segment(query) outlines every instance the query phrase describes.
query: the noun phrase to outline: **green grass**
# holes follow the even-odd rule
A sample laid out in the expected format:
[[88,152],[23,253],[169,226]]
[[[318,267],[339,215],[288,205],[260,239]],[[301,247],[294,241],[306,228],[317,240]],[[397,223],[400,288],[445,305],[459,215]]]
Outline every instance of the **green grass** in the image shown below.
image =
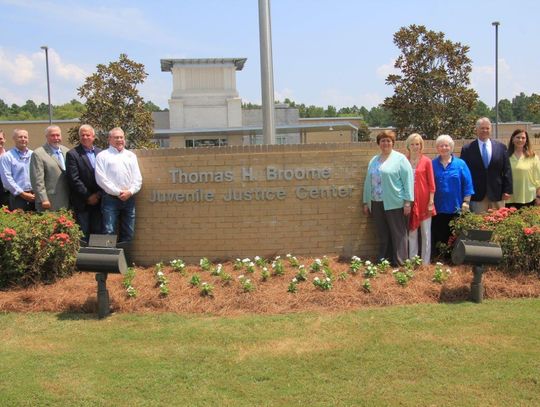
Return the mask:
[[271,316],[245,316],[232,318],[162,314],[143,315],[122,314],[100,321],[91,316],[68,314],[0,314],[0,406],[86,405],[91,406],[144,406],[148,405],[209,406],[525,406],[540,405],[540,299],[529,300],[487,301],[481,304],[470,303],[404,306],[335,314],[295,314]]

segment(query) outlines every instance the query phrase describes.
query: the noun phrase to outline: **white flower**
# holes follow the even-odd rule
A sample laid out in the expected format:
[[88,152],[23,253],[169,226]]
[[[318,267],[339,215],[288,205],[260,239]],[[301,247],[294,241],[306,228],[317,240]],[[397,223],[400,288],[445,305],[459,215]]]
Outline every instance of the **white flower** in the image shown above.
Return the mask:
[[161,277],[162,276],[165,274],[161,271],[158,271],[157,274],[157,276]]
[[267,267],[263,267],[262,270],[266,272],[267,271],[268,271]]
[[314,280],[315,281],[319,281],[319,277],[315,277]]
[[365,262],[366,267],[367,266],[370,266],[372,264],[369,260]]
[[259,261],[261,258],[259,256],[255,256],[254,260],[255,258],[255,261]]
[[237,258],[236,257],[236,262],[241,262],[241,259]]
[[302,265],[299,265],[299,269],[305,269],[305,267],[302,263]]
[[328,282],[332,281],[330,279],[330,278],[327,277],[326,280]]
[[352,259],[354,261],[360,261],[360,258],[356,256],[353,256]]
[[246,279],[245,282],[245,283],[249,284],[250,283],[250,279]]
[[249,258],[245,258],[241,261],[244,263],[249,263],[251,260]]
[[249,267],[254,267],[255,265],[255,263],[251,262],[249,263]]
[[209,284],[206,282],[202,282],[202,284],[203,286]]
[[315,259],[315,263],[321,264],[322,263],[321,259],[317,258]]
[[289,258],[293,255],[289,254],[291,253],[287,254],[286,253],[286,257]]
[[399,271],[399,269],[395,269],[391,272],[394,273],[400,272]]
[[160,288],[164,287],[164,285],[162,282],[160,285]]
[[292,280],[293,283],[296,283],[297,281],[296,277],[295,279],[294,277]]
[[240,279],[244,278],[244,275],[240,275],[239,277],[238,275],[238,279]]
[[281,257],[280,256],[276,256],[275,259],[275,260],[279,260]]
[[436,266],[442,266],[444,265],[440,262],[438,262],[437,261]]

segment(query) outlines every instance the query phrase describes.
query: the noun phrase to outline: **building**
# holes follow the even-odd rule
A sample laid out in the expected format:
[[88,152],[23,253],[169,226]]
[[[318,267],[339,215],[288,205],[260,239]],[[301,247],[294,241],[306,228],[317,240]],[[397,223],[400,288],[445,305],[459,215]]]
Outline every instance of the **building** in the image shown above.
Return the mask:
[[[243,69],[247,58],[208,58],[204,59],[161,59],[161,68],[163,72],[172,72],[173,87],[169,104],[169,112],[158,112],[155,116],[155,139],[163,147],[186,147],[263,144],[262,113],[261,109],[243,109],[241,99],[236,88],[236,72]],[[276,128],[276,144],[297,144],[319,142],[351,142],[357,140],[357,126],[346,120],[329,119],[303,123],[299,118],[298,109],[292,108],[285,104],[275,104]]]

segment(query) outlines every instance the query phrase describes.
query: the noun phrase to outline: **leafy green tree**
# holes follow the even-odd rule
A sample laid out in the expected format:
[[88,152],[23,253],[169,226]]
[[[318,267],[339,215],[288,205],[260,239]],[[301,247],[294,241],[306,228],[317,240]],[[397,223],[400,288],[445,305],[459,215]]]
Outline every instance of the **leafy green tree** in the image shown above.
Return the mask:
[[370,126],[383,127],[392,126],[393,124],[392,112],[383,105],[385,104],[381,104],[381,105],[374,107],[370,110],[368,115],[367,120]]
[[336,117],[337,115],[337,110],[334,106],[330,105],[328,105],[326,110],[324,112],[324,116],[327,117]]
[[147,101],[145,104],[145,107],[148,111],[153,112],[158,112],[162,111],[162,109],[151,101]]
[[490,109],[483,101],[479,100],[477,100],[475,104],[474,111],[474,115],[477,117],[487,117],[491,119],[494,115],[494,109]]
[[518,121],[527,121],[529,117],[529,113],[528,109],[530,102],[530,98],[522,92],[518,95],[512,99],[512,108],[514,119]]
[[38,114],[38,107],[33,100],[27,100],[23,106],[21,106],[21,110],[25,111],[31,114],[31,116],[37,116]]
[[[80,120],[81,124],[85,123],[93,126],[96,132],[96,144],[106,148],[107,144],[108,131],[115,127],[120,127],[125,131],[127,145],[131,148],[141,148],[156,147],[151,141],[153,134],[153,120],[149,111],[145,107],[145,102],[137,90],[137,85],[143,83],[147,76],[143,65],[129,59],[126,54],[121,54],[118,61],[110,62],[107,66],[102,64],[97,65],[97,72],[86,78],[85,82],[78,90],[78,95],[86,101],[86,111],[82,113]],[[70,141],[74,143],[78,140],[78,127],[70,129]]]
[[362,120],[359,124],[358,129],[358,141],[369,141],[370,130],[366,122]]
[[362,106],[358,111],[359,116],[360,116],[366,121],[370,124],[368,120],[369,120],[369,112],[366,107]]
[[504,99],[500,100],[498,105],[499,115],[499,122],[511,122],[515,120],[512,108],[512,103],[507,99]]
[[401,52],[394,65],[402,73],[389,75],[385,82],[394,87],[394,95],[385,99],[384,106],[392,111],[398,134],[402,137],[411,132],[418,132],[432,139],[444,132],[459,137],[465,137],[473,131],[475,118],[473,112],[477,96],[476,92],[470,88],[471,59],[467,56],[470,47],[447,40],[442,32],[429,31],[423,25],[412,25],[402,28],[394,34],[394,42]]
[[0,116],[3,116],[8,114],[9,112],[9,107],[1,98],[0,101]]
[[76,100],[71,100],[70,102],[59,106],[55,106],[53,110],[55,119],[72,119],[81,117],[84,113],[86,109],[84,104]]
[[537,123],[540,122],[540,95],[538,94],[533,93],[530,98],[530,102],[528,108],[529,114],[531,115],[532,121]]

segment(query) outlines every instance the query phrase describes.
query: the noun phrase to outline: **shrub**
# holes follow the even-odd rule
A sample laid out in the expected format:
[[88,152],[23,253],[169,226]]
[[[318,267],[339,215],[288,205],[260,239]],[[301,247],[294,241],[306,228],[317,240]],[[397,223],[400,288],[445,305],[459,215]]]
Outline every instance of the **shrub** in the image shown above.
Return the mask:
[[39,282],[52,282],[59,278],[71,275],[75,269],[76,256],[80,246],[80,239],[82,235],[70,212],[66,210],[56,212],[34,213],[18,211],[10,211],[3,207],[0,211],[0,288],[15,286],[27,286]]
[[470,213],[462,214],[451,223],[453,233],[449,242],[449,248],[451,249],[457,237],[464,230],[476,229],[493,231],[492,241],[499,243],[502,249],[503,257],[501,264],[502,269],[509,272],[522,271],[528,273],[540,273],[540,228],[540,207],[528,207],[518,210],[511,208],[502,208],[495,211],[491,210],[487,213],[482,215]]

